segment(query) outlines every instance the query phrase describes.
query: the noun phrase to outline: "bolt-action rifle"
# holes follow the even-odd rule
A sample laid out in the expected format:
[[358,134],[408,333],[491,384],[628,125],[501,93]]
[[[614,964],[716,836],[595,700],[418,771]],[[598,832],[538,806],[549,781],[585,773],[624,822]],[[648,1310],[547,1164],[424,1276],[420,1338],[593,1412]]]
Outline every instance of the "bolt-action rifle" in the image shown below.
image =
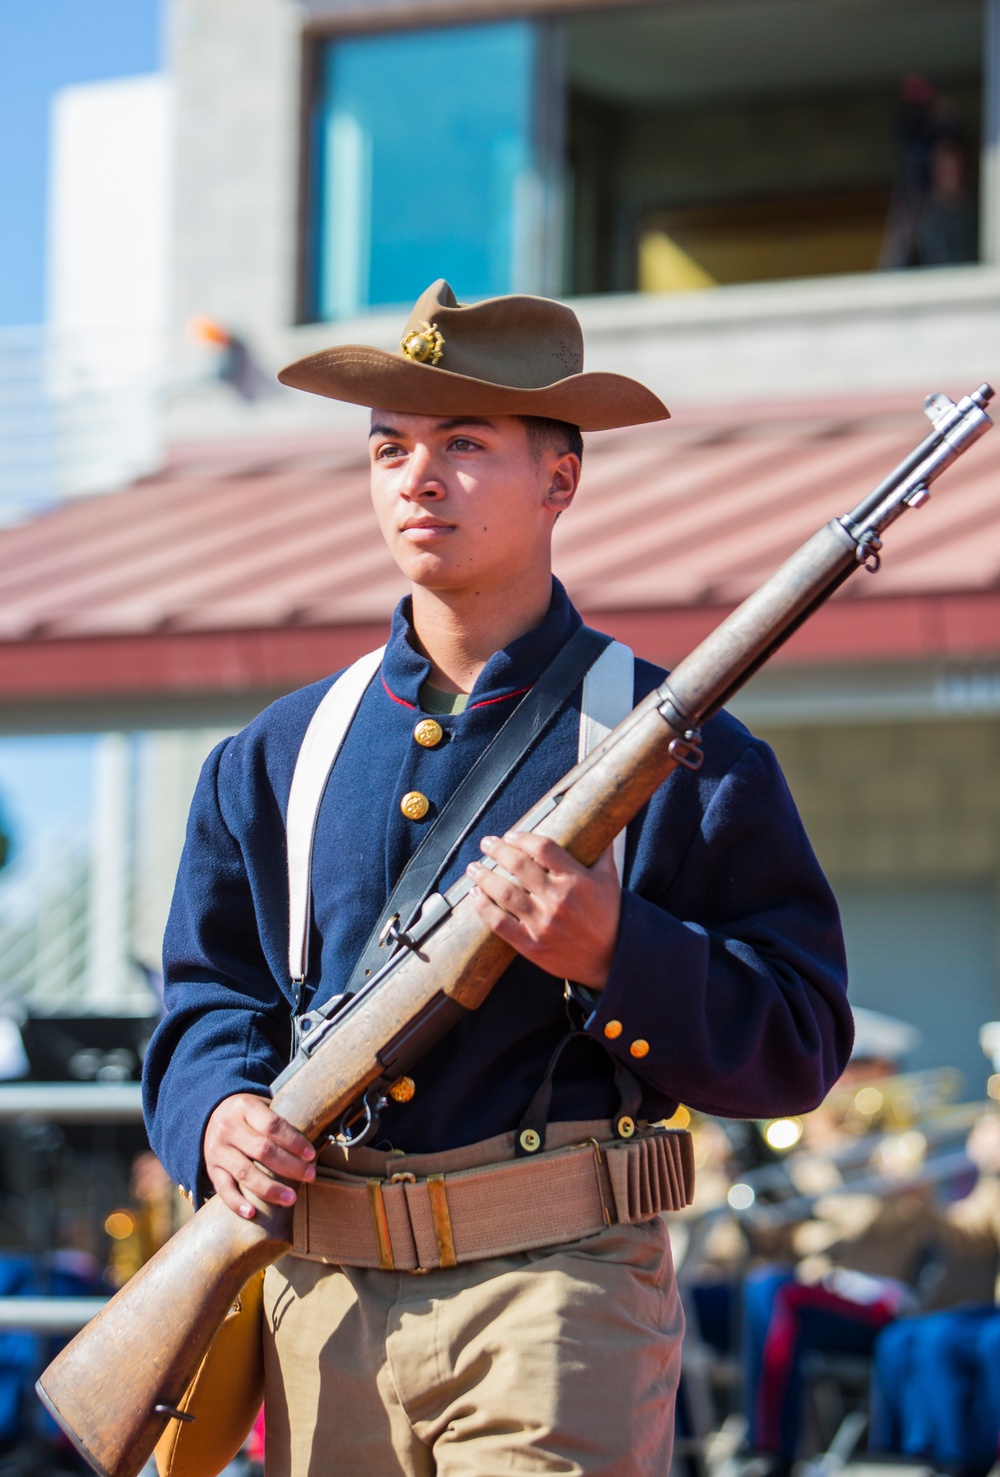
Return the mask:
[[[924,408],[935,428],[907,458],[850,513],[825,525],[706,638],[596,749],[533,807],[518,825],[554,839],[585,865],[592,865],[677,766],[696,771],[702,760],[699,725],[716,712],[825,600],[858,569],[878,570],[882,534],[903,512],[928,500],[930,484],[993,423],[984,408],[994,392],[987,383],[956,404],[943,395],[929,396]],[[94,1469],[105,1477],[136,1477],[168,1423],[227,1312],[249,1278],[290,1250],[291,1211],[257,1202],[255,1219],[242,1220],[217,1197],[210,1200],[110,1301],[44,1371],[37,1388],[44,1403]],[[318,1022],[274,1087],[273,1110],[316,1142],[339,1120],[344,1141],[359,1142],[384,1093],[456,1020],[480,1005],[513,956],[512,948],[489,931],[466,899],[468,884],[462,879],[444,894],[431,895],[414,924],[398,935],[390,962],[339,1010]]]

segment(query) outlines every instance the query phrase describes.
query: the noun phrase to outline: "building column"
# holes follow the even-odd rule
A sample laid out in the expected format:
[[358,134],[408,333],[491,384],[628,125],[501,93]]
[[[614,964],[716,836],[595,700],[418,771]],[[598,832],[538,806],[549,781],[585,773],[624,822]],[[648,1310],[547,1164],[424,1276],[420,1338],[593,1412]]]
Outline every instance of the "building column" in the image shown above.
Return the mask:
[[123,733],[105,733],[99,738],[95,756],[90,883],[87,941],[87,963],[84,998],[80,1000],[80,1009],[107,1014],[126,1013],[129,990],[129,875],[130,789],[131,769],[129,736]]
[[980,256],[983,263],[1000,267],[1000,0],[984,0],[983,69],[983,131],[980,188]]

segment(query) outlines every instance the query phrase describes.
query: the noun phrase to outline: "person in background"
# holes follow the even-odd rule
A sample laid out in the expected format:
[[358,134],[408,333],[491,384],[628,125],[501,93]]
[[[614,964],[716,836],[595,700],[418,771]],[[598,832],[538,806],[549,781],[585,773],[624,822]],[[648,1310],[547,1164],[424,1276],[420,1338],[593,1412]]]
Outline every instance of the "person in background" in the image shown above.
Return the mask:
[[[744,1409],[749,1450],[766,1458],[770,1472],[787,1472],[799,1452],[803,1415],[803,1366],[810,1353],[871,1356],[879,1332],[905,1312],[983,1295],[996,1275],[995,1245],[961,1231],[962,1204],[942,1213],[920,1163],[896,1164],[889,1155],[884,1161],[885,1191],[859,1195],[834,1188],[816,1200],[813,1217],[790,1228],[791,1261],[757,1267],[746,1276],[743,1294],[742,1359]],[[856,1043],[847,1071],[822,1108],[805,1119],[804,1147],[830,1156],[849,1139],[842,1126],[838,1130],[839,1106],[851,1099],[842,1089],[886,1082],[897,1075],[920,1041],[920,1033],[908,1022],[855,1008]]]
[[191,1213],[191,1208],[179,1195],[173,1183],[154,1154],[148,1150],[134,1157],[131,1168],[130,1207],[111,1212],[104,1226],[112,1240],[108,1261],[107,1279],[113,1287],[121,1287],[161,1248]]
[[965,132],[946,99],[940,95],[928,79],[918,74],[909,74],[901,84],[895,131],[897,167],[879,264],[885,271],[976,261],[978,253],[978,215],[972,155]]
[[[1000,1429],[1000,1284],[995,1282],[992,1296],[966,1300],[961,1307],[903,1319],[883,1331],[875,1341],[870,1446],[874,1452],[902,1454],[928,1461],[957,1477],[984,1477],[997,1460]],[[976,1122],[967,1142],[967,1153],[979,1172],[973,1192],[947,1209],[947,1222],[954,1260],[965,1268],[977,1264],[1000,1272],[1000,1115],[989,1110]]]
[[978,212],[970,150],[963,134],[957,127],[949,127],[935,140],[930,153],[928,191],[917,223],[916,238],[917,255],[920,265],[946,265],[976,261],[978,253]]

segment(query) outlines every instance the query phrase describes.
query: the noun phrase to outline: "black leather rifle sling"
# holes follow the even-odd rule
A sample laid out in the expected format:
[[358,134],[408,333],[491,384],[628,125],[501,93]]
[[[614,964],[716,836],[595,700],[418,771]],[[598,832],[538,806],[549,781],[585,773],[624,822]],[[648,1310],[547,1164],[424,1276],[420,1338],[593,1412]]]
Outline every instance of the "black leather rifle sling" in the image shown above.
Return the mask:
[[368,977],[386,961],[385,949],[413,923],[451,859],[510,774],[551,724],[595,661],[612,641],[608,636],[582,625],[546,668],[446,802],[433,825],[402,872],[356,964],[345,990],[304,1018],[303,1025],[333,1013],[364,984]]

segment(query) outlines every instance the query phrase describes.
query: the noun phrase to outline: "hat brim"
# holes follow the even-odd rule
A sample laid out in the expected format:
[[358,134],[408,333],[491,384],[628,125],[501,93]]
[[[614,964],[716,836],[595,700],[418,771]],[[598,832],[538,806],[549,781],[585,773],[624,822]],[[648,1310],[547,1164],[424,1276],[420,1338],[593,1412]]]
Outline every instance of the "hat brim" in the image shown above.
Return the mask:
[[629,377],[607,372],[578,373],[543,387],[530,389],[500,385],[410,360],[401,355],[363,345],[345,345],[322,350],[286,365],[276,376],[285,385],[349,403],[410,414],[450,415],[529,415],[569,422],[586,431],[610,429],[669,418],[670,412],[653,392]]

